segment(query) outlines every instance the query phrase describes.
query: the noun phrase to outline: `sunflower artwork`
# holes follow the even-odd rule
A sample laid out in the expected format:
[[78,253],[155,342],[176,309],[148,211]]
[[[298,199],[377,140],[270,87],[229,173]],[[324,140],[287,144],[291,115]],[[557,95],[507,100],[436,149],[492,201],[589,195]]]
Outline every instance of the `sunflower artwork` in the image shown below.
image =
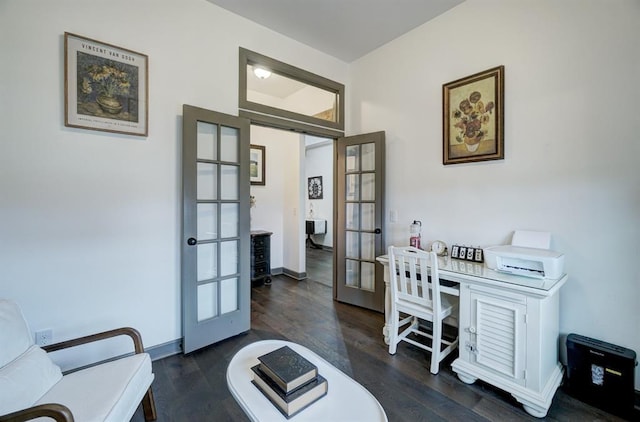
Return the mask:
[[449,164],[462,162],[479,161],[503,158],[502,110],[503,96],[503,66],[443,85],[444,111],[444,138],[443,142],[444,150],[443,164]]

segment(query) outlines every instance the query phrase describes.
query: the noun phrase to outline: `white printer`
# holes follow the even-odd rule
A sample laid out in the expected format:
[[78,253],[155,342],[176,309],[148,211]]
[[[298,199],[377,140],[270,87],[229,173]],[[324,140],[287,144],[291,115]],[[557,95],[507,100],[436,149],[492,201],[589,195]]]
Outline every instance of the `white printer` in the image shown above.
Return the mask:
[[560,279],[564,273],[564,254],[544,249],[507,245],[489,247],[484,249],[485,261],[488,268],[495,270],[529,277],[551,279]]
[[511,245],[503,245],[484,248],[485,261],[488,268],[517,275],[542,279],[560,279],[564,273],[564,254],[549,250],[551,234],[547,232],[514,231]]

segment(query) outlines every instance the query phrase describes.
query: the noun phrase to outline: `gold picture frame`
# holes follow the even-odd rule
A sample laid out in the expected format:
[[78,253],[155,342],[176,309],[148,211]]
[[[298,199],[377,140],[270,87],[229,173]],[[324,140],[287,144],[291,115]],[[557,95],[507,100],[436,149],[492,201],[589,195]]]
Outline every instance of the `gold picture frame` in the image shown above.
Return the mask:
[[504,159],[504,66],[498,66],[448,83],[443,85],[443,165]]
[[66,32],[64,36],[65,88],[65,126],[140,136],[148,136],[148,56],[137,52]]

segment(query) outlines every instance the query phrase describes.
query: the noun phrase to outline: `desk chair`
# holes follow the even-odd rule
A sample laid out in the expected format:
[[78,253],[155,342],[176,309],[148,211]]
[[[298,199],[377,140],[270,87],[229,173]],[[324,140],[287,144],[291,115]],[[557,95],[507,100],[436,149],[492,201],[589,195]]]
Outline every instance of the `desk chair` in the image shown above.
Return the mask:
[[[440,291],[439,269],[436,252],[426,252],[413,247],[398,247],[390,246],[388,251],[391,281],[391,318],[389,349],[389,354],[395,354],[399,341],[405,341],[432,353],[430,369],[431,374],[437,374],[439,370],[439,363],[453,351],[458,345],[458,337],[451,342],[442,338],[443,320],[454,314],[454,307]],[[411,333],[431,339],[431,347],[408,337]],[[419,319],[432,321],[432,332],[425,331],[419,324]],[[426,276],[426,269],[430,267],[430,277]],[[409,324],[401,333],[402,326]],[[424,272],[421,278],[420,269]],[[442,350],[442,345],[447,346]]]

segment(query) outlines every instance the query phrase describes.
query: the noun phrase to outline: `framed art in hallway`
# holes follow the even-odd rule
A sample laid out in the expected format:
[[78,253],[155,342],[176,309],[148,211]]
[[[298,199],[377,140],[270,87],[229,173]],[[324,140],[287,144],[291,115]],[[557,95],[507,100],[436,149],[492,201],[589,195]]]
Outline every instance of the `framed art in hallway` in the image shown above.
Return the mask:
[[504,66],[498,66],[448,83],[443,85],[443,165],[462,163],[504,159],[504,138],[503,133],[504,123]]
[[250,181],[251,185],[265,185],[265,146],[255,145],[250,145]]
[[65,85],[65,126],[140,136],[148,136],[148,56],[137,52],[70,33],[65,32],[64,39]]
[[322,176],[317,176],[313,177],[308,177],[308,199],[323,199],[323,187]]

